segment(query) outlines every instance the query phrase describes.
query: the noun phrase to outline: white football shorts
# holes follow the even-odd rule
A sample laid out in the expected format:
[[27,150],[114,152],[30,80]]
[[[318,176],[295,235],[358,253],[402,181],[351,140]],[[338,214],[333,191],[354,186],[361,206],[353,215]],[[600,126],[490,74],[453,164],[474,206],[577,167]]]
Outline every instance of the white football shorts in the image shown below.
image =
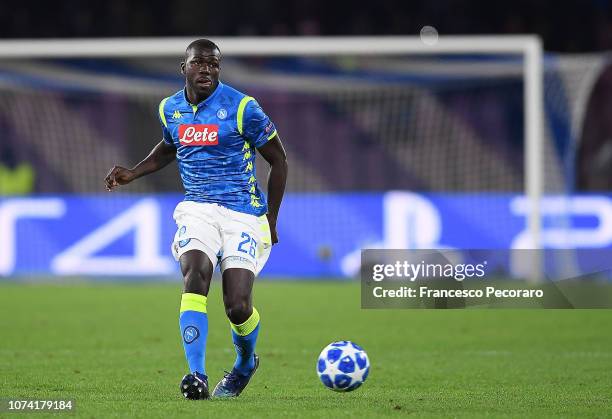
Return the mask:
[[173,257],[178,261],[182,254],[190,250],[199,250],[205,253],[211,261],[214,269],[220,263],[222,272],[230,268],[241,268],[251,270],[257,276],[264,266],[270,254],[272,245],[269,224],[265,214],[259,217],[231,210],[218,204],[183,201],[176,206],[173,217],[177,225],[177,229],[172,246]]

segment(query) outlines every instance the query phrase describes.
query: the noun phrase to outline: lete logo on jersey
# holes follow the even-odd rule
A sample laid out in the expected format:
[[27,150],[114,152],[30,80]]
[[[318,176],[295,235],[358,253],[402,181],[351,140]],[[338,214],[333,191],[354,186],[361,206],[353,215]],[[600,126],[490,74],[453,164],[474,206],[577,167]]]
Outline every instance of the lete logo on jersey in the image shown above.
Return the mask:
[[219,140],[218,135],[218,130],[219,126],[216,124],[181,124],[179,127],[179,141],[181,145],[188,146],[204,146],[217,145]]

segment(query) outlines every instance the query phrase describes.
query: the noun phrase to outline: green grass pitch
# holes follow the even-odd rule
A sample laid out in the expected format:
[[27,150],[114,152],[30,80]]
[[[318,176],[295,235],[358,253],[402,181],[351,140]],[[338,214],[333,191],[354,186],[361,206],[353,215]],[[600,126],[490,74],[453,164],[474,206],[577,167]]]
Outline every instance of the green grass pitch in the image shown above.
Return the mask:
[[[611,417],[612,409],[612,310],[361,310],[358,283],[262,281],[256,284],[255,303],[263,318],[258,349],[261,359],[260,369],[240,398],[232,400],[184,401],[178,390],[179,379],[187,372],[178,329],[179,284],[142,283],[8,284],[0,284],[0,398],[75,399],[77,417],[100,418],[136,416],[149,418],[198,417],[400,417]],[[339,339],[354,340],[365,348],[371,359],[371,373],[366,384],[354,392],[345,394],[330,392],[319,383],[315,370],[317,355],[326,344]],[[228,324],[223,312],[218,280],[214,282],[208,304],[210,323],[207,363],[211,386],[230,368],[234,357]],[[31,416],[40,418],[51,415],[37,413]]]

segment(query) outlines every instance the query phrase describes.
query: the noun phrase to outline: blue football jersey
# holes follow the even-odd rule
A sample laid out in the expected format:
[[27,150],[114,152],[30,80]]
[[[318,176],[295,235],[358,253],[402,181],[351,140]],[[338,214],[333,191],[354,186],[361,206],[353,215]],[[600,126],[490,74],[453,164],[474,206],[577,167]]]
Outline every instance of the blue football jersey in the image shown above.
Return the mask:
[[189,103],[184,89],[162,100],[159,106],[159,114],[164,141],[176,147],[178,165],[185,191],[185,200],[206,203],[215,203],[236,211],[260,216],[267,212],[267,204],[265,196],[260,189],[256,179],[255,162],[256,150],[276,135],[276,127],[254,99],[219,81],[217,88],[207,99],[196,105]]

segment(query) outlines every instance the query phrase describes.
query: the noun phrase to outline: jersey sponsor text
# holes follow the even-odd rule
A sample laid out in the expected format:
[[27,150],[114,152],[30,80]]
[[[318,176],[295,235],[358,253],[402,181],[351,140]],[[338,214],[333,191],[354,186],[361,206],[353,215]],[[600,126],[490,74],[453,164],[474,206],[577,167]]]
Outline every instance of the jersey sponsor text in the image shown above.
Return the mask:
[[216,124],[181,124],[179,127],[179,141],[181,145],[188,146],[203,146],[218,145],[219,140],[218,135],[219,126]]

